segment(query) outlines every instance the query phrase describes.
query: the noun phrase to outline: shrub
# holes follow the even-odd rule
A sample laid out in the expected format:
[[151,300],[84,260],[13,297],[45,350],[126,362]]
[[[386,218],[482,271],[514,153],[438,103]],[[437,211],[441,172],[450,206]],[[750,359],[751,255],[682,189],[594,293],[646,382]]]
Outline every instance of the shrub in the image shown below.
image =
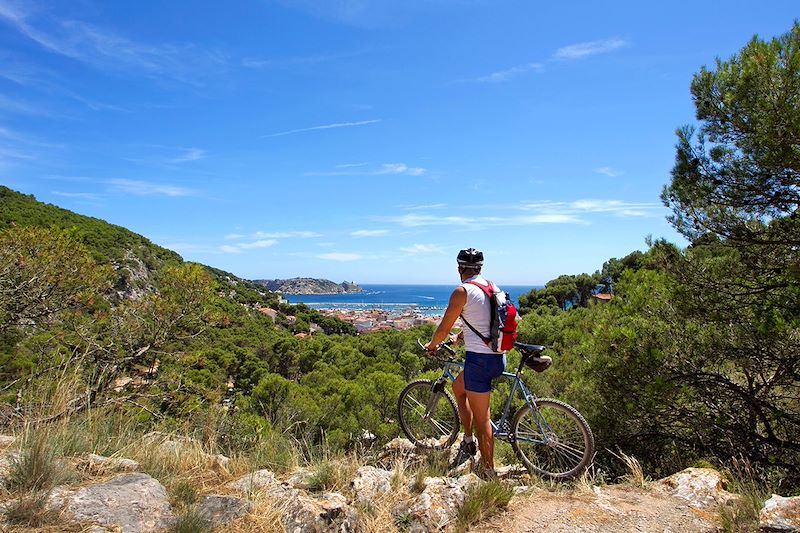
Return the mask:
[[464,501],[458,510],[456,529],[462,531],[482,520],[496,514],[505,509],[513,496],[513,491],[510,486],[495,480],[490,481],[469,488],[465,495]]

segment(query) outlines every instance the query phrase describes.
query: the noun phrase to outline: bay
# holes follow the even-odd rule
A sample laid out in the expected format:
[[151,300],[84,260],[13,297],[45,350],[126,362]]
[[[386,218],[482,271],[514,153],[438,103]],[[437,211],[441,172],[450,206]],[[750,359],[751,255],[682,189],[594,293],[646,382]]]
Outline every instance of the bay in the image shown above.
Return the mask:
[[[291,304],[302,303],[319,310],[363,310],[378,309],[393,313],[413,312],[424,315],[443,315],[455,285],[376,284],[363,284],[364,292],[327,295],[283,295]],[[506,291],[517,306],[519,296],[542,286],[524,285],[500,285],[501,290]]]

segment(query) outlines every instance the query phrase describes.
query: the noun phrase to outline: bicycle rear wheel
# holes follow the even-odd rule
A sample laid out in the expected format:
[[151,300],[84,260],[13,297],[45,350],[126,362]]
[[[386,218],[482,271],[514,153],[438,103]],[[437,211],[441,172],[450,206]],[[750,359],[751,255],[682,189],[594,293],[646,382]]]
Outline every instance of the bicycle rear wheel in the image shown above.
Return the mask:
[[436,449],[448,448],[454,443],[457,437],[460,425],[456,404],[451,395],[443,389],[437,392],[433,390],[434,382],[430,380],[418,380],[407,385],[400,395],[398,401],[398,408],[399,422],[402,430],[412,443],[421,448]]
[[594,439],[589,425],[578,411],[564,402],[553,399],[538,399],[534,408],[527,404],[519,409],[512,420],[512,447],[517,455],[531,472],[553,480],[564,480],[578,476],[584,472],[591,462],[594,454]]

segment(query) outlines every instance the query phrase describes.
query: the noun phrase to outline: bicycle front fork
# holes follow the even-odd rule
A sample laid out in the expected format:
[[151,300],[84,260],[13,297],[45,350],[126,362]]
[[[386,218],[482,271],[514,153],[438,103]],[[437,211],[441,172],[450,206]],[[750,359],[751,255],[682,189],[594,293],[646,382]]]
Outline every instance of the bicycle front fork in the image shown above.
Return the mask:
[[429,398],[426,406],[426,410],[423,419],[425,420],[429,419],[436,407],[442,394],[444,394],[447,378],[443,376],[433,382],[431,389],[432,393]]

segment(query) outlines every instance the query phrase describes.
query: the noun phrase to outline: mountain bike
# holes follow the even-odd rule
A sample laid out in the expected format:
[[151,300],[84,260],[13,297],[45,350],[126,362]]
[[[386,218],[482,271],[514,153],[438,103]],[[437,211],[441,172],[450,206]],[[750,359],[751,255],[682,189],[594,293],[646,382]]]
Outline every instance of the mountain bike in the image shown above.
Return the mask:
[[[594,437],[586,420],[575,408],[557,399],[536,397],[526,386],[521,377],[524,366],[542,372],[550,365],[550,358],[540,356],[546,347],[538,345],[515,343],[514,347],[523,355],[515,373],[504,372],[496,379],[505,379],[511,382],[511,389],[504,403],[499,419],[491,421],[494,437],[509,442],[517,456],[531,473],[553,480],[565,480],[581,475],[591,463],[594,452]],[[404,433],[418,448],[437,449],[449,448],[455,441],[461,427],[455,400],[445,388],[448,380],[453,382],[465,364],[455,359],[456,353],[449,343],[442,343],[433,355],[443,363],[443,374],[435,380],[417,380],[408,384],[401,393],[398,400],[399,423]],[[519,394],[524,404],[511,415],[512,400]],[[418,340],[420,347],[424,349],[422,342]]]

